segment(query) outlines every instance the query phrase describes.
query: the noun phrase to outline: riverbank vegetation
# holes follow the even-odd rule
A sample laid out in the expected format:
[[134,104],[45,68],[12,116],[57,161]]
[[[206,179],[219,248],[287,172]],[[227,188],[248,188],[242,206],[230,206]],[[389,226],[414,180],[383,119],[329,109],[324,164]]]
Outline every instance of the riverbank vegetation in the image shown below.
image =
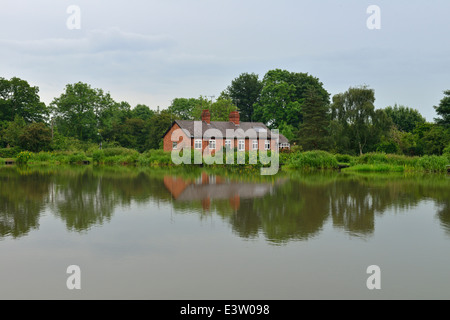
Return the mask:
[[[450,159],[450,151],[441,156],[409,156],[380,153],[370,153],[358,156],[334,154],[324,151],[296,151],[298,152],[280,153],[280,166],[284,171],[301,170],[320,170],[327,169],[363,172],[446,172]],[[209,164],[203,158],[201,163],[195,165],[194,152],[191,156],[191,164],[174,165],[170,153],[159,150],[151,150],[141,153],[135,150],[123,148],[110,148],[91,152],[77,151],[59,151],[34,153],[26,151],[19,152],[15,157],[9,158],[13,163],[21,164],[50,165],[69,165],[73,164],[82,165],[115,165],[149,167],[184,167],[189,166],[216,167],[225,167],[231,170],[236,169],[256,170],[264,166],[259,161],[255,164],[249,164],[249,159],[253,156],[245,152],[245,161],[241,164],[237,163],[238,153],[234,152],[234,162],[227,164],[225,153],[222,162]],[[7,159],[0,159],[1,163],[5,163]]]
[[[375,109],[375,91],[367,86],[356,86],[331,97],[318,78],[308,74],[276,69],[267,72],[261,80],[257,74],[243,73],[233,80],[230,85],[221,92],[216,102],[201,96],[197,98],[175,98],[170,105],[163,109],[158,106],[153,109],[143,104],[132,107],[127,101],[115,101],[110,94],[81,82],[66,85],[65,90],[48,105],[41,101],[38,87],[31,85],[25,80],[14,77],[8,80],[0,77],[0,164],[8,163],[77,164],[108,165],[172,166],[171,154],[162,151],[162,137],[174,120],[198,120],[202,109],[210,109],[211,121],[227,121],[230,110],[239,110],[241,121],[264,122],[270,129],[277,129],[288,138],[291,144],[291,152],[280,152],[280,163],[285,170],[339,169],[363,172],[407,172],[412,171],[443,172],[450,163],[450,90],[445,91],[442,99],[433,106],[438,116],[433,122],[427,122],[417,109],[397,104]],[[234,164],[233,168],[259,168],[262,164],[247,166],[250,155],[246,153],[246,165]]]

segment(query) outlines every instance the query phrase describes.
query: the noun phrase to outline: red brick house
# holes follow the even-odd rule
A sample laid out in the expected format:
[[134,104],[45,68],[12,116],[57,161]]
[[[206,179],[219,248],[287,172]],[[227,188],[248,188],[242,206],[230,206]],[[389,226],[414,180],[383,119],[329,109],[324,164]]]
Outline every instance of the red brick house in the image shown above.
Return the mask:
[[[204,150],[208,148],[212,153],[223,148],[234,148],[240,151],[264,150],[289,149],[290,147],[289,141],[281,134],[277,136],[272,134],[271,130],[264,124],[260,122],[240,122],[239,111],[232,111],[229,116],[229,121],[210,121],[210,114],[208,110],[202,110],[201,121],[185,120],[175,120],[164,135],[164,151],[168,152],[178,149],[181,142],[187,142],[191,149]],[[231,136],[228,133],[233,132]]]

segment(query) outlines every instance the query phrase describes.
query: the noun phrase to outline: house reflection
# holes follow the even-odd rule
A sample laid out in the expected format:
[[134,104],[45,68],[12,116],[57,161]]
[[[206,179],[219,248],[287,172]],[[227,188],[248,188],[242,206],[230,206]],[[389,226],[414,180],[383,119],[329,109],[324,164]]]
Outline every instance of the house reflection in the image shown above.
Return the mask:
[[235,211],[239,209],[241,200],[262,197],[268,194],[272,194],[274,190],[282,181],[278,181],[274,183],[254,183],[250,182],[236,181],[220,176],[207,174],[204,171],[198,178],[190,179],[172,176],[164,176],[164,184],[175,200],[188,202],[197,201],[201,201],[202,206],[205,211],[210,210],[212,200],[219,200],[228,199],[230,207]]

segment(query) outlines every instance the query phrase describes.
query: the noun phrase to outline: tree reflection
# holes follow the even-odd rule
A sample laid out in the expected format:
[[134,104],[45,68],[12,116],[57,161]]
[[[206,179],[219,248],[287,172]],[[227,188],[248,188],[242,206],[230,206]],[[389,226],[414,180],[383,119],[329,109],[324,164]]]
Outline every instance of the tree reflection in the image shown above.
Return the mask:
[[0,173],[0,239],[6,236],[10,236],[16,238],[28,234],[30,230],[39,228],[39,215],[45,206],[45,202],[52,177],[51,175],[43,175],[38,172],[28,172],[25,170],[14,168],[3,168]]
[[131,207],[133,203],[144,204],[151,202],[171,205],[175,213],[196,212],[202,218],[214,213],[228,223],[235,234],[242,238],[251,239],[262,236],[272,244],[281,244],[297,240],[306,240],[319,235],[327,221],[331,221],[334,228],[343,229],[352,236],[365,237],[373,235],[376,217],[388,210],[409,210],[424,200],[432,199],[436,205],[436,216],[445,232],[450,235],[450,186],[448,177],[442,175],[410,176],[359,175],[332,173],[309,174],[303,173],[265,177],[241,174],[232,175],[227,172],[190,171],[185,168],[177,171],[149,168],[81,167],[34,168],[6,167],[0,168],[0,238],[7,237],[18,238],[39,227],[39,217],[42,212],[49,211],[64,222],[69,231],[83,232],[95,225],[101,225],[111,220],[117,207]]

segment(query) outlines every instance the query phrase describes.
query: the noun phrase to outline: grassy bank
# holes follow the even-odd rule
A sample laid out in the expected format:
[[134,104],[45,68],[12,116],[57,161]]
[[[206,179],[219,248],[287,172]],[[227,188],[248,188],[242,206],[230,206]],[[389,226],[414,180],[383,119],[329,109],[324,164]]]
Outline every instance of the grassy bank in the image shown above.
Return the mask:
[[[446,172],[450,161],[450,152],[440,156],[432,156],[412,157],[400,155],[377,153],[370,153],[359,156],[333,154],[323,151],[308,151],[302,152],[280,153],[280,163],[286,170],[316,170],[337,169],[346,165],[345,171],[366,172]],[[18,164],[48,164],[52,165],[71,164],[116,165],[128,165],[153,167],[176,166],[172,160],[171,153],[160,150],[151,150],[144,153],[140,153],[134,150],[118,147],[89,152],[77,151],[64,151],[32,153],[27,151],[18,152],[12,157],[0,157],[2,165],[7,160],[11,160]],[[247,152],[243,154],[234,151],[234,157],[228,161],[224,152],[222,164],[210,164],[208,158],[202,158],[202,166],[235,168],[258,169],[263,166],[259,160],[259,155]],[[198,151],[193,150],[190,156],[191,163],[196,163],[196,158]],[[250,160],[257,163],[250,164]],[[268,155],[270,161],[270,151]]]

